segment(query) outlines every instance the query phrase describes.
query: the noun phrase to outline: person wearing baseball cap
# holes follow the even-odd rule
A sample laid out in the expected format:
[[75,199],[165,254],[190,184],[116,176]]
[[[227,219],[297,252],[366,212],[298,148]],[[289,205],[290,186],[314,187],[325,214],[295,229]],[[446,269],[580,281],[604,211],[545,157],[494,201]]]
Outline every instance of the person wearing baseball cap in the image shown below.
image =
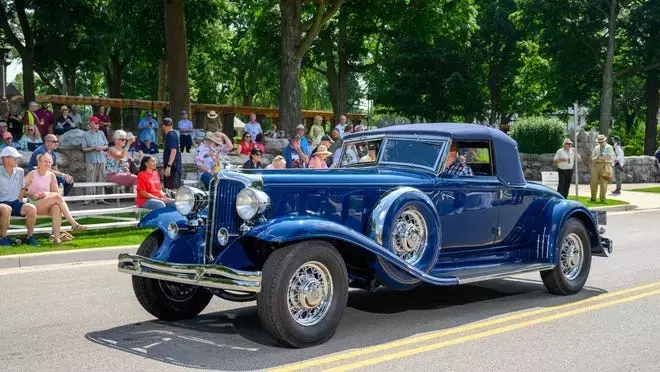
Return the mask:
[[[87,182],[104,182],[106,174],[106,159],[105,152],[108,148],[108,142],[106,136],[100,129],[100,119],[95,116],[89,117],[89,130],[84,135],[82,141],[82,148],[85,158]],[[104,193],[101,187],[87,188],[86,192],[92,192],[96,195],[100,195]],[[94,203],[109,205],[109,203],[101,198],[100,200],[94,200]],[[86,205],[90,203],[90,200],[86,200],[82,203]]]
[[300,139],[300,145],[304,153],[309,157],[311,153],[309,142],[305,133],[306,128],[303,124],[299,124],[296,128],[296,135],[301,138]]
[[295,135],[290,138],[289,145],[283,150],[282,154],[286,161],[287,168],[304,168],[308,161],[308,156],[302,151],[301,144],[301,136]]
[[165,135],[165,142],[163,154],[164,180],[164,185],[166,189],[178,189],[181,185],[182,161],[181,152],[179,151],[180,145],[178,137],[173,129],[173,122],[171,118],[164,118],[162,122],[162,128]]
[[11,132],[7,131],[2,134],[2,138],[3,142],[1,143],[0,144],[0,150],[5,148],[8,147],[12,147],[17,149],[21,149],[20,148],[18,144],[13,142],[13,136]]
[[24,197],[29,196],[24,184],[24,170],[17,167],[17,159],[22,156],[14,147],[5,147],[0,153],[3,163],[0,167],[0,195],[0,246],[11,246],[11,242],[7,237],[7,232],[10,216],[17,216],[26,217],[26,226],[27,232],[26,243],[35,246],[39,245],[38,241],[32,236],[36,222],[37,210],[35,206],[31,204],[22,202]]

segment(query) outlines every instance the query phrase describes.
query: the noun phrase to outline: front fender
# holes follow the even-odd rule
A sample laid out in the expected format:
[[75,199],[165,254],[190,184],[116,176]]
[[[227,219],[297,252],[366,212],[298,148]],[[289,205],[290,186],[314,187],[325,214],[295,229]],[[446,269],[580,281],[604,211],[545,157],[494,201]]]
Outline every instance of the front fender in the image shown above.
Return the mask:
[[171,222],[175,222],[179,226],[187,226],[187,221],[186,217],[182,215],[172,206],[167,206],[167,207],[156,209],[149,212],[141,219],[137,226],[139,228],[153,227],[160,229],[165,233],[167,232],[167,227]]
[[553,264],[557,265],[557,252],[559,235],[563,226],[569,218],[578,218],[584,225],[590,238],[591,250],[593,254],[602,251],[602,246],[601,241],[594,218],[590,212],[583,204],[573,201],[557,198],[553,198],[546,206],[540,226],[537,228],[540,233],[537,242],[537,254],[539,258],[544,259]]
[[[201,227],[193,231],[188,230],[188,221],[186,217],[182,215],[173,207],[168,206],[151,211],[141,219],[137,226],[139,228],[146,228],[150,227],[162,230],[163,236],[160,247],[154,252],[150,258],[165,262],[184,264],[200,264],[204,263],[205,232],[205,228]],[[179,234],[173,239],[167,234],[167,226],[174,222],[179,228]]]
[[434,277],[403,261],[397,256],[368,237],[343,225],[317,217],[309,216],[302,217],[282,217],[254,227],[245,235],[267,242],[281,244],[304,240],[317,239],[325,240],[330,239],[340,240],[348,244],[370,252],[420,280],[436,285],[458,285],[458,279],[454,277]]

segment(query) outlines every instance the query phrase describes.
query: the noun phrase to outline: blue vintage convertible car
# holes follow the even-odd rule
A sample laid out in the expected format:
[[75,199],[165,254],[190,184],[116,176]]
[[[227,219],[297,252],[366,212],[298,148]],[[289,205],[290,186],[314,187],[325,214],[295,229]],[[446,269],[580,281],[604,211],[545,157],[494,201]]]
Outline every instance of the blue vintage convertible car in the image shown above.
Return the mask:
[[371,289],[381,286],[405,290],[424,283],[442,286],[452,286],[537,270],[550,294],[571,294],[580,290],[587,280],[593,255],[609,257],[614,245],[604,236],[606,216],[565,198],[550,188],[524,180],[516,142],[499,130],[473,124],[413,124],[346,135],[338,168],[328,169],[221,171],[211,184],[209,193],[188,186],[179,189],[174,207],[151,211],[140,223],[140,227],[155,227],[136,253],[119,255],[119,271],[133,275],[133,287],[138,300],[149,313],[162,320],[177,320],[194,317],[206,307],[213,295],[232,301],[257,301],[257,310],[264,327],[284,345],[303,347],[327,341],[333,334],[346,306],[349,287]]

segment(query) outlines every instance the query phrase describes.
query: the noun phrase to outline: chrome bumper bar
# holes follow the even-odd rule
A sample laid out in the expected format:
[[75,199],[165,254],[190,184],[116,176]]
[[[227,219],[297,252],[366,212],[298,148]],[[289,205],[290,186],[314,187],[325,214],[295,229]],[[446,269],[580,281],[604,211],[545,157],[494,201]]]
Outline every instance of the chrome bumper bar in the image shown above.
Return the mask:
[[208,264],[177,264],[154,260],[136,254],[120,254],[118,258],[118,271],[137,276],[179,283],[251,293],[259,293],[261,285],[261,271],[241,271],[220,265]]

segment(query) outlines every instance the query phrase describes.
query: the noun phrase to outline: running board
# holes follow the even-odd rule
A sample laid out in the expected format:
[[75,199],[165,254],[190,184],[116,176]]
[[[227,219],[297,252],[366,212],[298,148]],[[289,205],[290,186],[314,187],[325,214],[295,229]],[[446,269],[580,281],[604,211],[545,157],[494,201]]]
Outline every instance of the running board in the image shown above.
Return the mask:
[[550,270],[554,268],[553,264],[545,263],[535,263],[537,264],[521,265],[504,265],[501,267],[484,268],[476,270],[471,270],[469,269],[458,271],[443,273],[443,275],[448,275],[455,276],[458,280],[459,284],[466,284],[511,276],[514,275],[529,272],[536,272],[546,270]]

